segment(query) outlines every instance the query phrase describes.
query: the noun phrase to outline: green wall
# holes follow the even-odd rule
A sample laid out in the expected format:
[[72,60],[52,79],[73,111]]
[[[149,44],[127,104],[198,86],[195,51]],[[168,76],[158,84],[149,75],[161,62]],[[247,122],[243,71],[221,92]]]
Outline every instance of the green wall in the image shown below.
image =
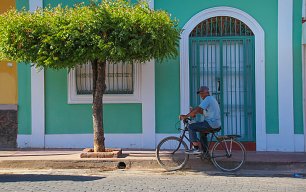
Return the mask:
[[303,91],[302,64],[302,48],[301,44],[302,40],[302,26],[301,22],[302,14],[302,0],[294,0],[294,5],[293,26],[293,71],[294,77],[293,75],[294,91],[294,133],[297,134],[302,134],[304,133],[303,116],[303,94],[302,89]]
[[162,63],[156,63],[155,68],[155,83],[156,91],[155,95],[156,105],[156,133],[174,133],[178,131],[175,125],[178,121],[178,116],[180,112],[180,75],[179,77],[180,72],[179,67],[180,63],[178,58],[174,60],[169,60]]
[[27,0],[16,0],[16,7],[19,11],[20,10],[24,8],[27,10],[29,9],[29,1]]
[[[225,0],[204,0],[193,0],[192,2],[184,0],[174,0],[162,1],[155,1],[155,9],[163,9],[169,12],[173,18],[177,18],[179,21],[179,27],[183,27],[193,16],[203,10],[218,6],[227,6],[239,9],[249,14],[261,25],[265,32],[265,41],[266,81],[266,103],[269,104],[266,108],[266,123],[267,133],[278,133],[279,122],[278,111],[278,77],[277,48],[278,44],[277,29],[277,18],[278,0],[259,0],[253,1],[237,0],[233,1]],[[157,119],[156,126],[157,133],[166,133],[175,131],[174,126],[180,111],[179,94],[179,57],[178,59],[165,62],[161,64],[156,64],[156,115]]]
[[[43,6],[45,7],[49,5],[52,7],[56,6],[60,4],[63,6],[71,6],[75,4],[82,3],[88,4],[91,1],[89,0],[43,0]],[[130,0],[130,2],[134,3],[138,1],[136,0]]]
[[31,66],[24,63],[19,63],[18,66],[18,134],[31,134]]
[[[26,65],[25,63],[20,63],[19,62],[17,71],[18,75],[18,134],[31,134],[31,92],[30,88],[31,80],[30,65]],[[16,8],[19,10],[24,9],[22,8],[28,9],[29,7],[28,1],[22,0],[16,0]]]
[[82,3],[84,2],[86,4],[90,1],[88,0],[83,1],[85,0],[43,0],[43,6],[45,7],[50,5],[51,7],[55,7],[60,4],[63,6],[73,6],[75,4]]
[[[93,133],[91,104],[68,104],[68,99],[67,92],[68,88],[67,81],[67,70],[53,71],[55,70],[45,70],[45,120],[46,134],[72,134]],[[142,104],[104,104],[104,125],[105,133],[142,133]]]

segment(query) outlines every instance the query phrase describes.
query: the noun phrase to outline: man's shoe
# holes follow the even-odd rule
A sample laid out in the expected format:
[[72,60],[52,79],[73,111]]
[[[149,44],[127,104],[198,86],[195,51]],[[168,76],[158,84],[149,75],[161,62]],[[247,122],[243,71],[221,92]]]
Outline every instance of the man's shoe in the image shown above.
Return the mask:
[[198,149],[192,148],[194,149],[186,150],[185,153],[187,154],[194,155],[198,154],[202,154],[202,151]]

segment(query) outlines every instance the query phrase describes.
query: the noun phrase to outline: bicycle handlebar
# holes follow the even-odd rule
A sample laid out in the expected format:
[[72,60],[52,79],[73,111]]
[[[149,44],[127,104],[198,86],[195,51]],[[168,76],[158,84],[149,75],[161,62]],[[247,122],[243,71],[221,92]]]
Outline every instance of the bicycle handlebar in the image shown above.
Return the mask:
[[189,118],[187,118],[184,120],[183,121],[182,119],[183,123],[189,123],[191,120],[191,118],[187,117]]

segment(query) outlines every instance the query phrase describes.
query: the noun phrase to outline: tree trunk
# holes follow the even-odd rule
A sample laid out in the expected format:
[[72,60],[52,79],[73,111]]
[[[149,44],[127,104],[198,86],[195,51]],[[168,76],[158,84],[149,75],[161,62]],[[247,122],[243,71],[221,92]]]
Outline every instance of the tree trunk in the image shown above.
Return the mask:
[[104,152],[105,150],[105,141],[103,123],[103,100],[102,102],[104,92],[105,92],[106,87],[105,82],[105,75],[106,61],[104,61],[94,60],[93,62],[92,60],[93,81],[93,103],[92,107],[93,119],[94,143],[94,152]]

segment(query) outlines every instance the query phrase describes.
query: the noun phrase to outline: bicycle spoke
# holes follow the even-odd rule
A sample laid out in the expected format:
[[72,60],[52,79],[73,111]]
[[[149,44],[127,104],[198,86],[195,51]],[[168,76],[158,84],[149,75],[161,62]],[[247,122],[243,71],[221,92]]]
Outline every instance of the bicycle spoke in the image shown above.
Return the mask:
[[241,143],[237,141],[231,139],[227,139],[227,140],[220,141],[215,144],[212,150],[212,160],[215,166],[220,169],[224,171],[234,171],[239,169],[244,162],[245,158],[245,150]]
[[157,147],[156,155],[158,161],[161,166],[168,170],[175,170],[180,169],[186,164],[188,160],[188,155],[184,152],[188,149],[186,144],[182,140],[182,144],[179,138],[175,137],[168,137],[161,141]]

